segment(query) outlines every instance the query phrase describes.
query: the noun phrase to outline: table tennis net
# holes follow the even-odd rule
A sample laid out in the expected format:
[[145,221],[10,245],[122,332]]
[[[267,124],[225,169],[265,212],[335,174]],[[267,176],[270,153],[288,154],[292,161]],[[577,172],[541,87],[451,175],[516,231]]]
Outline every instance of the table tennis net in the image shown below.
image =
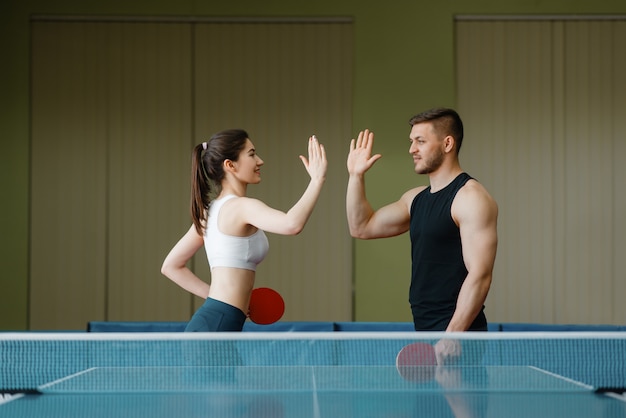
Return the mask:
[[[358,389],[377,391],[429,390],[494,391],[562,391],[617,390],[626,387],[626,334],[618,333],[472,333],[453,334],[431,333],[334,333],[108,333],[100,334],[58,333],[0,333],[0,393],[36,392],[86,393],[242,391],[293,391],[320,390],[337,391]],[[408,375],[396,366],[396,358],[402,347],[415,342],[426,342],[434,345],[443,340],[453,341],[460,349],[460,355],[439,366],[415,366]]]

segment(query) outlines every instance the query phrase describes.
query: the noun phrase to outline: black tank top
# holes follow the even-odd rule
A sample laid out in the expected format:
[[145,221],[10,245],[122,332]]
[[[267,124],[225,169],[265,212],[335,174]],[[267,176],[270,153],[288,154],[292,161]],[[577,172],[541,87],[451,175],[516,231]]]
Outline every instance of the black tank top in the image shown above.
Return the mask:
[[[412,257],[412,274],[409,297],[416,330],[445,330],[454,313],[459,292],[468,272],[463,261],[460,232],[451,215],[451,205],[458,191],[471,177],[465,173],[461,173],[446,187],[432,194],[430,186],[417,195],[412,202],[410,214],[410,230]],[[469,330],[487,330],[487,324],[482,308]]]

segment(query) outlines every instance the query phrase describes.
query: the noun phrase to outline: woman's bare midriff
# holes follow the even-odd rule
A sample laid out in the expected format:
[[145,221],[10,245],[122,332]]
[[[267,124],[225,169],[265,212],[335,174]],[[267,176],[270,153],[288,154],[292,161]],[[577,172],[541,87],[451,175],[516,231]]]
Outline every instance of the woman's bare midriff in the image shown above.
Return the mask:
[[208,296],[212,298],[234,306],[238,308],[247,315],[251,291],[254,287],[255,275],[255,271],[236,268],[222,267],[214,267],[211,272],[211,282]]

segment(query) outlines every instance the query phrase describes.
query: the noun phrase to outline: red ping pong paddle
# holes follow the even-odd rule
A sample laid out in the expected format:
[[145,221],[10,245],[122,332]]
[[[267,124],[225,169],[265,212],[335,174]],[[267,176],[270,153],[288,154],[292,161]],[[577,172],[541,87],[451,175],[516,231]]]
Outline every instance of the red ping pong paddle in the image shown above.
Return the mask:
[[413,382],[425,382],[433,379],[436,371],[437,361],[434,348],[431,344],[422,342],[415,342],[403,347],[396,357],[396,367],[398,372],[405,380]]
[[253,289],[251,294],[249,306],[249,316],[252,321],[257,324],[266,325],[271,324],[279,320],[283,315],[285,307],[284,301],[280,294],[274,290],[266,287]]

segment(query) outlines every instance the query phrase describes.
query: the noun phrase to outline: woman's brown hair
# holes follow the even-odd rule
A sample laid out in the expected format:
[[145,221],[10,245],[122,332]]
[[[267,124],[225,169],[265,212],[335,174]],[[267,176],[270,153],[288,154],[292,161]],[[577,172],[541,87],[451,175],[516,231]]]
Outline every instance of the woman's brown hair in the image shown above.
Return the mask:
[[248,138],[246,131],[239,129],[232,129],[219,132],[215,134],[206,142],[199,144],[194,147],[192,155],[191,190],[191,205],[190,210],[193,223],[198,234],[203,235],[203,229],[206,223],[208,208],[213,197],[218,195],[221,190],[221,183],[225,176],[223,161],[228,160],[237,161],[240,153],[243,149]]

